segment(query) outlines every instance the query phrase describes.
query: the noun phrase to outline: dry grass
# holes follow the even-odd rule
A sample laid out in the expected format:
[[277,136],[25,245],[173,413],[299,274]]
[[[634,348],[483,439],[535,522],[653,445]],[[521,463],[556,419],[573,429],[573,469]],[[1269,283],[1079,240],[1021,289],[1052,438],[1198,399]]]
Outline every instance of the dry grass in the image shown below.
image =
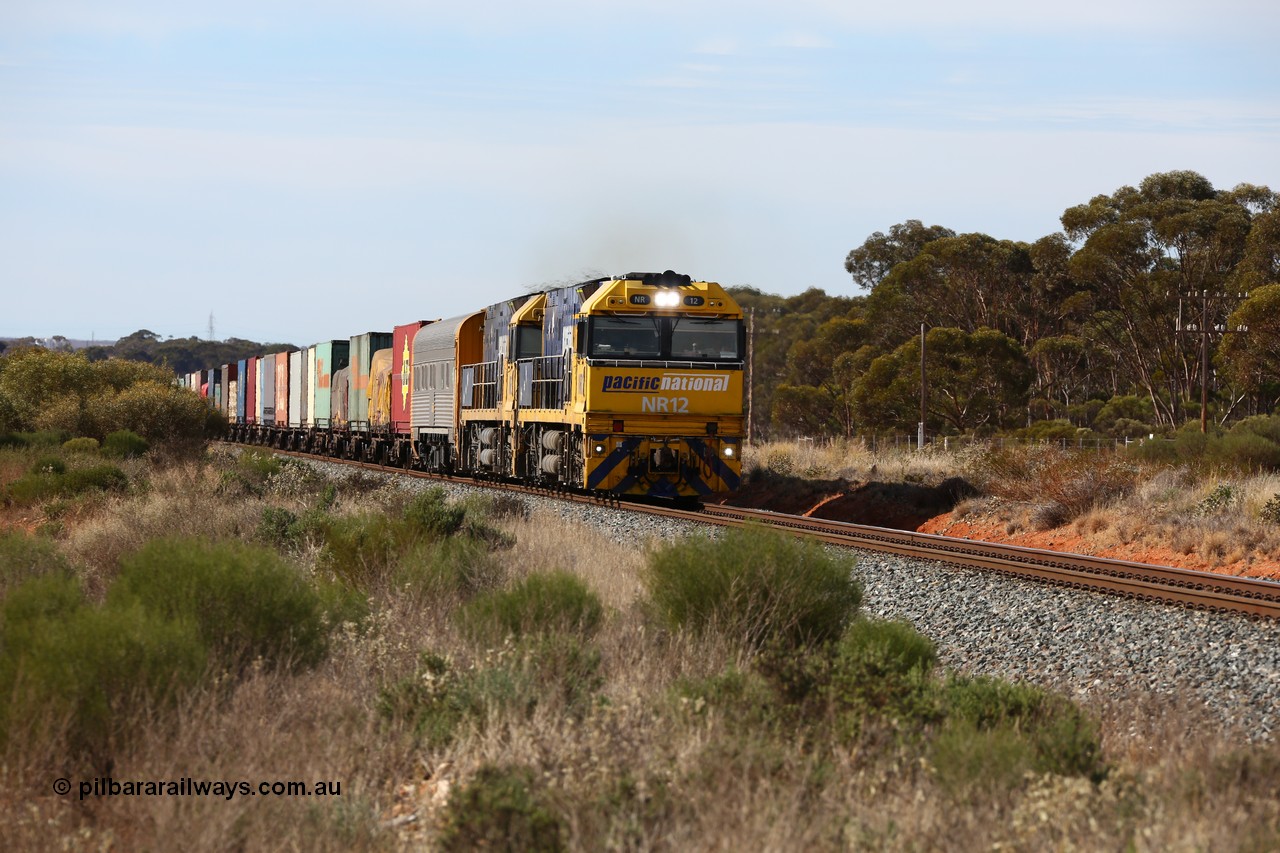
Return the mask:
[[774,442],[749,445],[744,449],[743,470],[749,471],[756,467],[766,468],[778,474],[813,479],[877,480],[887,482],[936,483],[955,475],[974,451],[970,449],[947,451],[929,444],[923,453],[915,451],[904,445],[901,449],[883,448],[872,451],[863,440],[835,440],[831,441]]
[[[759,722],[734,701],[683,699],[678,684],[753,666],[743,650],[717,636],[662,631],[646,618],[641,581],[644,553],[548,515],[497,521],[518,543],[502,555],[514,580],[530,572],[564,569],[583,579],[606,604],[606,618],[590,644],[599,652],[601,684],[586,704],[574,704],[513,640],[491,649],[469,643],[453,617],[457,598],[423,599],[388,590],[378,596],[369,625],[340,631],[328,660],[309,673],[255,672],[235,683],[201,690],[182,706],[145,723],[146,737],[117,750],[109,773],[114,780],[338,781],[342,797],[69,797],[49,796],[52,779],[91,780],[94,775],[63,752],[56,736],[10,741],[0,761],[0,816],[8,849],[158,849],[176,844],[191,850],[392,850],[433,846],[449,802],[486,765],[530,767],[560,820],[570,849],[966,850],[971,849],[1270,849],[1280,840],[1280,746],[1245,746],[1230,733],[1215,741],[1199,711],[1170,697],[1135,696],[1090,698],[1112,771],[1099,785],[1077,778],[1034,776],[1008,791],[983,791],[959,801],[937,785],[927,759],[905,742],[838,740],[826,731]],[[154,473],[149,490],[109,501],[63,544],[83,573],[106,581],[120,556],[154,533],[210,531],[219,536],[245,535],[255,526],[264,499],[219,491],[220,473],[194,465]],[[411,724],[379,713],[379,694],[389,685],[417,677],[422,652],[440,655],[455,673],[533,673],[537,701],[527,706],[491,693],[442,741],[415,736]],[[1124,528],[1097,510],[1074,522],[1096,533]],[[373,502],[395,506],[400,498],[390,489]],[[336,512],[354,510],[340,498]]]

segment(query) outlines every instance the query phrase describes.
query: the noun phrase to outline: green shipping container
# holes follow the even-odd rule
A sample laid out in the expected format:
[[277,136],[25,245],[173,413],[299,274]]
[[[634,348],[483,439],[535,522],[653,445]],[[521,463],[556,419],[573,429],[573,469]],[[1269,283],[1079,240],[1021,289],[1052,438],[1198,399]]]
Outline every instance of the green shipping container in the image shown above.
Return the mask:
[[308,420],[303,425],[326,429],[329,425],[329,413],[331,409],[331,393],[333,373],[347,366],[349,358],[349,340],[336,340],[317,343],[307,349],[307,382],[304,388],[308,398],[304,416]]
[[372,356],[376,351],[392,347],[392,332],[369,332],[350,337],[349,356],[350,371],[348,387],[347,416],[350,430],[367,431],[369,427],[368,392]]

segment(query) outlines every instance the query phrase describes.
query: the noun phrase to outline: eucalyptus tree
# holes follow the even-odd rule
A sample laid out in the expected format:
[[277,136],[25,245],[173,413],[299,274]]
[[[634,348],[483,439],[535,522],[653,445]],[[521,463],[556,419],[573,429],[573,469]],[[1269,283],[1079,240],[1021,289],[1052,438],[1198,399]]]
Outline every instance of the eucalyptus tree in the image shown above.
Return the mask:
[[859,287],[870,290],[882,281],[897,264],[913,260],[927,244],[944,237],[955,237],[955,232],[948,228],[936,225],[924,226],[921,221],[913,219],[890,227],[888,234],[878,231],[867,238],[861,246],[850,251],[846,257],[845,268]]
[[[956,328],[933,328],[926,333],[925,373],[928,384],[926,419],[927,430],[958,433],[985,428],[1015,427],[1025,420],[1029,390],[1034,370],[1019,342],[995,330],[984,327],[971,332]],[[874,359],[856,383],[851,397],[859,422],[882,429],[908,429],[918,422],[920,391],[920,340],[912,337],[891,352]]]
[[1201,298],[1210,298],[1210,324],[1220,322],[1229,310],[1225,300],[1213,296],[1226,288],[1234,268],[1243,256],[1254,213],[1275,204],[1268,189],[1243,185],[1234,191],[1217,191],[1205,177],[1188,170],[1149,175],[1137,188],[1124,186],[1109,196],[1099,196],[1065,211],[1061,221],[1068,236],[1080,245],[1071,260],[1071,276],[1092,291],[1096,310],[1086,327],[1085,337],[1108,351],[1122,369],[1122,379],[1151,399],[1157,423],[1172,426],[1186,418],[1186,403],[1202,377],[1198,335],[1179,335],[1178,327],[1201,322]]

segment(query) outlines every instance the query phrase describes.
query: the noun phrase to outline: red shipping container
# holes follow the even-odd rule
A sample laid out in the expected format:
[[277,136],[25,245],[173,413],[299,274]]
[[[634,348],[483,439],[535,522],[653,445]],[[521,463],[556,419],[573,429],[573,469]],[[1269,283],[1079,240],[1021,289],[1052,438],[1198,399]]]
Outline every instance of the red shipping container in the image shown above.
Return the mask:
[[275,408],[275,422],[277,426],[287,427],[289,423],[289,414],[288,410],[289,398],[289,352],[282,352],[274,355],[275,363],[274,367],[276,379],[275,386],[276,395]]
[[245,391],[245,403],[246,407],[243,417],[244,422],[251,424],[256,424],[257,400],[257,380],[258,374],[257,367],[258,357],[250,357],[246,359],[247,364],[246,375],[240,380],[244,383]]
[[414,339],[419,329],[431,322],[423,320],[393,327],[391,390],[391,431],[395,434],[411,434],[412,392],[412,356]]

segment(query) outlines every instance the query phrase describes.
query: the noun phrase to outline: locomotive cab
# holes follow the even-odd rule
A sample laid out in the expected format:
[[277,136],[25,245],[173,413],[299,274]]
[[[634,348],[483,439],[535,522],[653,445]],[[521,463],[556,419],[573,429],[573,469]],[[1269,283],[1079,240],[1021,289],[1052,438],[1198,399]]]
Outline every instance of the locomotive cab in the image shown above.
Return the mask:
[[745,333],[741,310],[719,285],[669,273],[630,273],[603,284],[583,306],[577,318],[574,375],[576,410],[582,415],[585,441],[584,488],[619,494],[672,498],[697,497],[738,488],[740,477]]

